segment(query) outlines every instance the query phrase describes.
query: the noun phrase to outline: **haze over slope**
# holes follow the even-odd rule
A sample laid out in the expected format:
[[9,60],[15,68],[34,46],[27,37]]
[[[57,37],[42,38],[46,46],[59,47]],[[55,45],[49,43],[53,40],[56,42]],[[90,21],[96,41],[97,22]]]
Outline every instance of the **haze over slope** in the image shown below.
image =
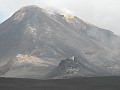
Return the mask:
[[[47,74],[55,67],[59,65],[60,61],[75,56],[79,62],[80,67],[77,67],[80,69],[81,65],[82,65],[90,70],[95,73],[94,74],[94,76],[99,74],[99,76],[106,75],[119,75],[120,73],[120,63],[119,58],[120,60],[119,54],[120,48],[119,43],[120,45],[120,37],[116,35],[113,34],[113,32],[99,28],[91,24],[87,23],[83,21],[77,17],[65,12],[59,12],[55,11],[45,10],[36,6],[28,6],[22,8],[16,12],[13,16],[0,25],[0,61],[1,63],[10,61],[13,62],[9,67],[9,69],[7,68],[8,72],[3,73],[2,72],[3,76],[9,77],[27,77],[29,76],[30,78],[43,76]],[[82,76],[89,76],[93,75],[87,72]],[[6,71],[6,68],[3,67],[2,71]],[[81,73],[81,70],[77,70],[77,72]],[[16,59],[18,61],[16,65],[15,63]],[[16,66],[19,68],[10,68],[13,67]],[[20,71],[22,72],[17,74],[16,73]],[[77,68],[73,68],[71,69],[75,69]],[[34,69],[39,68],[36,70]],[[64,75],[67,76],[67,74]],[[41,62],[38,61],[40,60]],[[25,68],[22,67],[24,66]]]

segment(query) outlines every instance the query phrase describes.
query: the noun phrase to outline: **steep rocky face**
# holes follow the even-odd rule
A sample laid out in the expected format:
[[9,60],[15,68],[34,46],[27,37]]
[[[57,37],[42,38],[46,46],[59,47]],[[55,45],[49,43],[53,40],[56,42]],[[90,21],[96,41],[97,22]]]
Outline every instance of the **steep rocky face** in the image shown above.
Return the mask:
[[[72,15],[65,12],[60,12],[45,10],[40,8],[36,6],[30,6],[19,9],[13,16],[12,16],[7,20],[1,24],[0,25],[0,64],[4,63],[2,62],[7,62],[11,60],[14,60],[20,54],[27,58],[27,64],[33,63],[35,62],[39,63],[39,59],[41,59],[50,63],[52,62],[54,67],[55,66],[59,65],[60,61],[70,57],[75,56],[80,63],[84,66],[88,66],[86,67],[96,72],[99,71],[102,73],[110,73],[110,75],[119,75],[120,73],[120,63],[119,59],[120,49],[119,43],[120,45],[120,37],[116,35],[115,35],[110,31],[99,28],[91,24],[89,24],[83,21],[77,17]],[[33,57],[38,57],[36,62],[35,58],[32,60]],[[5,74],[9,76],[11,74]],[[21,60],[20,62],[25,62]],[[71,62],[73,63],[71,64],[77,64],[75,63]],[[34,66],[33,64],[31,65]]]
[[[76,58],[77,57],[72,57],[61,61],[57,67],[56,67],[50,72],[45,76],[42,78],[48,78],[46,79],[51,78],[55,78],[53,79],[61,78],[65,78],[80,77],[86,77],[101,76],[111,76],[112,74],[108,72],[104,71],[106,70],[100,69],[97,67],[91,64],[92,66],[93,67],[97,69],[93,69],[90,67],[85,65],[80,62],[81,61]],[[86,60],[86,59],[81,57],[83,59],[81,60]],[[89,61],[88,63],[90,64]]]

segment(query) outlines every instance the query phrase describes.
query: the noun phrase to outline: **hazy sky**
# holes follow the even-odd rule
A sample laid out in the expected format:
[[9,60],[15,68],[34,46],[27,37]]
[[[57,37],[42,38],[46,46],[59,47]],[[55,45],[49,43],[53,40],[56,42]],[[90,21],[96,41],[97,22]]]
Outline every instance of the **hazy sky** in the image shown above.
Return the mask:
[[68,9],[70,11],[75,15],[76,15],[81,19],[88,22],[93,24],[102,28],[108,29],[120,35],[120,4],[120,0],[0,0],[0,23],[7,19],[9,17],[16,11],[22,7],[24,6],[31,5],[38,5],[40,7],[50,7],[60,9]]

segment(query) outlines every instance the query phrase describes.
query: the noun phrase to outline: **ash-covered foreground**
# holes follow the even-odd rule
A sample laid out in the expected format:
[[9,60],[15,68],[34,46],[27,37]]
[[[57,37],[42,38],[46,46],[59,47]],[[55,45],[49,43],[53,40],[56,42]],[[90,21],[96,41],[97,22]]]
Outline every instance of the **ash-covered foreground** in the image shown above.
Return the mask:
[[91,77],[93,78],[89,77],[85,78],[85,77],[83,78],[79,78],[69,79],[49,80],[43,80],[27,79],[21,79],[13,78],[15,79],[11,78],[0,78],[0,90],[120,90],[120,77]]

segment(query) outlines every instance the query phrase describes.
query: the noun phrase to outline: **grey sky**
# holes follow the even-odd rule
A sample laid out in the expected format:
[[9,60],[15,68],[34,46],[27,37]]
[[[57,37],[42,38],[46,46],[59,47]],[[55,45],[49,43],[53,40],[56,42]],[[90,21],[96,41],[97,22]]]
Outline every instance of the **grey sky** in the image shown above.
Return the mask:
[[67,9],[73,13],[75,15],[76,15],[83,20],[93,24],[102,28],[108,29],[120,35],[120,4],[120,0],[0,0],[0,22],[2,22],[13,14],[13,13],[19,9],[24,6],[31,5],[38,5],[40,7],[50,7],[60,9]]

